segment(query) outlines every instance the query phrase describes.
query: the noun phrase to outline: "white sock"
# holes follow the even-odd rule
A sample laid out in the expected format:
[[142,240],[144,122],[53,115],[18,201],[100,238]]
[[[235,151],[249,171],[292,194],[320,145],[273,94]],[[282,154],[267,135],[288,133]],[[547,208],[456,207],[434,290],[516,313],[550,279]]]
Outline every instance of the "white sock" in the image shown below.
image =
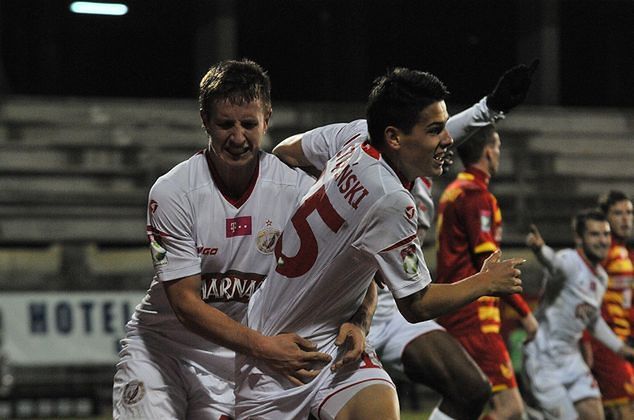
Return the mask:
[[437,405],[432,412],[429,418],[429,420],[454,420],[453,418],[440,411],[439,407]]

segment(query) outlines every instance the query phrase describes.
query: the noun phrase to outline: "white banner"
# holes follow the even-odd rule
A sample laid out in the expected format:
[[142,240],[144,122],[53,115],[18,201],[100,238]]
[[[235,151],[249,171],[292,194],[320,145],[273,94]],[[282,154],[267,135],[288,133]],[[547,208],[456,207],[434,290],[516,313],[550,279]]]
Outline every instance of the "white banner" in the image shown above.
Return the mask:
[[118,361],[119,341],[124,334],[124,327],[144,294],[144,292],[1,292],[0,297],[0,311],[2,322],[1,346],[10,364],[18,366],[60,365],[112,364]]

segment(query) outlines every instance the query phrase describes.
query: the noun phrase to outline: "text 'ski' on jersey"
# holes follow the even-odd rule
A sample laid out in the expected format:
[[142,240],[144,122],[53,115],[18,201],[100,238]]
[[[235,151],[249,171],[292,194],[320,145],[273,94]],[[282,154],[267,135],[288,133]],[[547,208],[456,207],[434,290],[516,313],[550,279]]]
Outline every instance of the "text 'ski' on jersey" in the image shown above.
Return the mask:
[[[406,297],[430,284],[430,278],[416,234],[416,207],[411,194],[402,185],[397,175],[382,158],[379,152],[364,141],[367,137],[367,128],[364,121],[356,121],[349,124],[336,124],[315,129],[303,135],[302,145],[311,143],[313,147],[327,148],[337,144],[343,145],[326,164],[321,177],[309,191],[283,231],[275,250],[277,264],[249,304],[249,325],[268,335],[286,331],[293,331],[314,342],[325,351],[330,351],[340,324],[350,318],[358,308],[376,271],[381,271],[388,287],[396,298]],[[309,139],[313,137],[322,139],[321,146]]]
[[551,356],[578,352],[578,345],[584,329],[600,316],[600,308],[607,284],[607,274],[601,266],[593,267],[582,255],[578,250],[566,249],[556,253],[553,261],[554,271],[562,274],[563,282],[555,280],[557,276],[548,279],[546,285],[546,291],[536,314],[540,326],[532,345],[540,352],[545,352]]
[[260,153],[257,175],[245,195],[237,201],[229,199],[219,190],[205,154],[201,152],[181,163],[157,180],[150,192],[147,218],[149,239],[155,274],[148,293],[137,308],[128,328],[153,331],[193,349],[213,351],[217,346],[189,331],[179,322],[170,306],[161,283],[200,273],[203,281],[201,293],[204,301],[225,313],[237,321],[242,322],[251,296],[261,284],[274,261],[273,250],[282,229],[299,200],[315,181],[301,171],[292,169],[270,154]]
[[632,295],[632,288],[634,285],[634,266],[628,250],[625,245],[613,236],[607,259],[602,263],[609,277],[607,290],[604,297],[602,307],[602,315],[606,322],[619,338],[623,340],[627,339],[631,335],[630,315]]

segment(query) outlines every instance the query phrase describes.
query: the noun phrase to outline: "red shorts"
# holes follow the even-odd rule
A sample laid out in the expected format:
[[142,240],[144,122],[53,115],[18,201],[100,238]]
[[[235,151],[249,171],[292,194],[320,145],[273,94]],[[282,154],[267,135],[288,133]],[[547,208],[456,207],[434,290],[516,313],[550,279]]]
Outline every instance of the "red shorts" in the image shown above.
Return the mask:
[[619,404],[625,404],[629,401],[634,400],[634,370],[631,364],[617,355],[595,339],[592,339],[593,365],[592,372],[599,385],[603,400],[604,405]]
[[455,336],[486,375],[491,383],[493,392],[498,392],[506,389],[517,388],[517,383],[508,351],[501,335],[497,333],[487,333],[475,332],[468,335]]

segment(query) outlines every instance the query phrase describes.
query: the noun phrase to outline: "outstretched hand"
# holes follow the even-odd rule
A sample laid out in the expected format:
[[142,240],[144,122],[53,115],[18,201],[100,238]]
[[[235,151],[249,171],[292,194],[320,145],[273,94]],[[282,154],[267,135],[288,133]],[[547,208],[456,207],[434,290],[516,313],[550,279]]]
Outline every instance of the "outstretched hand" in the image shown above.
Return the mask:
[[539,230],[536,225],[532,224],[529,227],[529,232],[526,238],[526,245],[534,251],[538,251],[546,244]]
[[540,60],[536,59],[528,66],[521,64],[516,66],[506,71],[499,79],[494,89],[487,97],[487,106],[496,111],[501,111],[506,113],[524,101],[532,81],[532,77],[538,66]]
[[295,385],[302,385],[317,376],[322,369],[315,369],[315,365],[321,364],[325,364],[331,361],[331,356],[325,353],[318,352],[316,347],[312,342],[293,333],[283,333],[276,336],[263,336],[262,344],[257,350],[256,357],[264,361],[273,369],[279,372]]
[[516,267],[527,261],[522,258],[514,258],[505,260],[501,260],[501,251],[497,250],[484,261],[481,272],[489,274],[489,284],[488,282],[489,291],[486,295],[493,296],[499,296],[523,292],[522,291],[521,271]]
[[335,345],[343,348],[344,352],[335,362],[330,368],[333,372],[350,363],[360,360],[362,354],[365,349],[365,341],[366,335],[364,330],[359,326],[350,322],[346,322],[340,326],[338,335],[335,341]]

